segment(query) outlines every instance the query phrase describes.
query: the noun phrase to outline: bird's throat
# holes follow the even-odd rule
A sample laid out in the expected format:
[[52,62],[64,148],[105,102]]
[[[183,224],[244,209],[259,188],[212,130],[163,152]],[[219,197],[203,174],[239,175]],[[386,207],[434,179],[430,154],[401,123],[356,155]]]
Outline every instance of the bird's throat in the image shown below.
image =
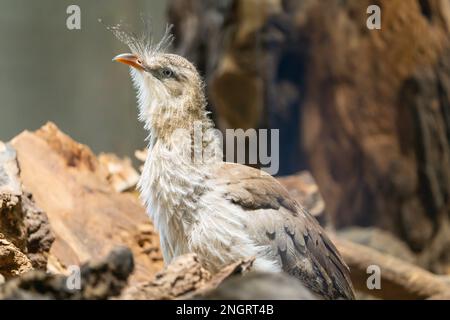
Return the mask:
[[198,200],[208,190],[208,180],[211,166],[222,161],[221,146],[220,138],[215,134],[212,123],[205,114],[204,119],[192,122],[190,127],[182,127],[172,131],[170,136],[161,136],[159,131],[155,131],[154,127],[150,128],[149,152],[144,166],[139,185],[142,199],[145,203],[148,212],[159,232],[169,238],[182,237],[188,227],[195,222]]

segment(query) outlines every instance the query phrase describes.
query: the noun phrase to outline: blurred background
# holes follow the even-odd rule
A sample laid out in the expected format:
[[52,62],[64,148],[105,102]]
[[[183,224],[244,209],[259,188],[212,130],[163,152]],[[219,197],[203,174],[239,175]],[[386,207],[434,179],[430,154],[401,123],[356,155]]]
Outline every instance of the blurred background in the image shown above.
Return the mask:
[[[280,128],[280,175],[290,175],[302,170],[310,172],[322,194],[330,223],[338,228],[358,226],[366,231],[354,231],[350,237],[411,261],[439,273],[450,273],[450,2],[446,0],[256,0],[78,1],[74,2],[45,0],[35,2],[20,0],[0,0],[0,139],[8,140],[24,129],[35,130],[50,119],[75,139],[90,146],[95,152],[108,151],[132,157],[134,150],[143,147],[145,134],[136,119],[135,95],[126,68],[112,63],[111,58],[127,49],[96,20],[101,17],[108,25],[124,20],[139,28],[139,14],[144,13],[152,17],[156,36],[161,35],[166,23],[173,23],[176,40],[172,49],[195,63],[206,80],[209,106],[218,128]],[[66,28],[66,7],[75,3],[81,7],[81,30],[71,31]],[[382,30],[368,30],[366,23],[368,18],[367,7],[374,3],[381,8]]]
[[[23,130],[36,130],[48,121],[53,121],[64,131],[77,140],[90,146],[95,152],[106,151],[116,152],[121,155],[132,155],[135,149],[145,147],[144,139],[145,135],[142,126],[137,120],[135,97],[127,69],[112,62],[112,58],[119,53],[126,52],[127,48],[108,31],[105,25],[114,25],[122,20],[138,29],[141,12],[152,16],[155,37],[159,37],[165,29],[167,4],[164,0],[153,1],[143,0],[58,1],[50,0],[36,1],[16,0],[0,0],[0,7],[0,111],[0,139],[8,140]],[[77,4],[81,10],[81,30],[67,30],[66,19],[70,16],[65,12],[70,4]],[[101,18],[104,24],[98,22]]]

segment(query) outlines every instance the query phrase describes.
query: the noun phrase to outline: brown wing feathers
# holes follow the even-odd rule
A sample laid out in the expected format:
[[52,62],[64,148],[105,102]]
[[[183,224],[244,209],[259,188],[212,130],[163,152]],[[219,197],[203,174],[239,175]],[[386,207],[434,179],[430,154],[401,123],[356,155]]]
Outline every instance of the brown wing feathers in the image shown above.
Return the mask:
[[218,168],[216,173],[219,180],[226,184],[226,198],[248,211],[264,209],[277,210],[274,214],[283,215],[282,223],[279,223],[280,219],[271,219],[279,222],[277,226],[275,222],[268,221],[260,222],[259,239],[264,239],[272,245],[273,249],[277,251],[284,270],[300,279],[307,286],[314,291],[328,298],[333,299],[341,298],[348,299],[354,298],[350,280],[348,267],[344,263],[337,250],[314,218],[292,199],[287,190],[272,177],[258,170],[236,164],[227,163]]

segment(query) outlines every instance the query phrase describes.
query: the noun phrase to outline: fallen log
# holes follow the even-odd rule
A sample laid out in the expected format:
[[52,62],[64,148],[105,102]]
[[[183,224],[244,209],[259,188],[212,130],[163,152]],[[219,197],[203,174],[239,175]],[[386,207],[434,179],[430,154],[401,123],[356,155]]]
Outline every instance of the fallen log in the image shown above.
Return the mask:
[[85,264],[79,269],[79,273],[72,274],[71,277],[79,277],[79,279],[74,281],[69,277],[62,275],[49,274],[43,271],[33,271],[11,280],[0,286],[0,299],[34,299],[32,300],[66,299],[78,300],[85,299],[105,299],[119,295],[122,290],[126,285],[129,276],[133,270],[134,266],[132,253],[129,249],[117,247],[113,249],[107,257],[101,260],[91,261]]
[[20,178],[27,189],[32,192],[36,202],[47,214],[56,239],[50,251],[49,269],[56,272],[63,272],[69,265],[79,265],[94,258],[106,256],[116,245],[127,245],[134,254],[136,267],[133,275],[130,279],[131,283],[150,279],[158,271],[162,268],[162,258],[160,253],[158,235],[154,231],[142,206],[133,194],[116,192],[107,179],[110,174],[88,147],[76,142],[58,130],[54,124],[49,123],[36,132],[25,131],[13,139],[11,143],[16,150],[21,170]]
[[[373,249],[338,238],[334,236],[332,239],[349,267],[351,272],[351,279],[356,290],[375,297],[383,299],[427,299],[444,295],[450,294],[450,282],[449,277],[439,276],[414,265],[389,255],[381,253]],[[381,272],[381,288],[370,290],[367,285],[367,280],[371,273],[368,271],[368,267],[373,265],[378,266]]]
[[24,191],[19,176],[19,168],[16,157],[16,152],[10,145],[0,142],[0,274],[7,278],[17,275],[35,268],[45,270],[50,247],[54,240],[48,221],[47,216],[43,211],[36,206],[30,193]]

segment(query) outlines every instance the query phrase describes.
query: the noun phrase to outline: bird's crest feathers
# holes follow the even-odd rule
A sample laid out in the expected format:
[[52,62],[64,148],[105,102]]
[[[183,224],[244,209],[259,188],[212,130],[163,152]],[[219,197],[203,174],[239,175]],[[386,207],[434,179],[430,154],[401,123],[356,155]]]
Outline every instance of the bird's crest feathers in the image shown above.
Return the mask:
[[139,56],[149,56],[161,53],[165,53],[172,43],[174,39],[172,32],[173,25],[167,25],[163,36],[158,42],[155,42],[151,23],[151,19],[141,16],[141,20],[144,26],[143,32],[139,35],[130,30],[130,26],[122,22],[118,24],[105,27],[112,32],[118,39],[120,41],[127,45],[133,53]]

